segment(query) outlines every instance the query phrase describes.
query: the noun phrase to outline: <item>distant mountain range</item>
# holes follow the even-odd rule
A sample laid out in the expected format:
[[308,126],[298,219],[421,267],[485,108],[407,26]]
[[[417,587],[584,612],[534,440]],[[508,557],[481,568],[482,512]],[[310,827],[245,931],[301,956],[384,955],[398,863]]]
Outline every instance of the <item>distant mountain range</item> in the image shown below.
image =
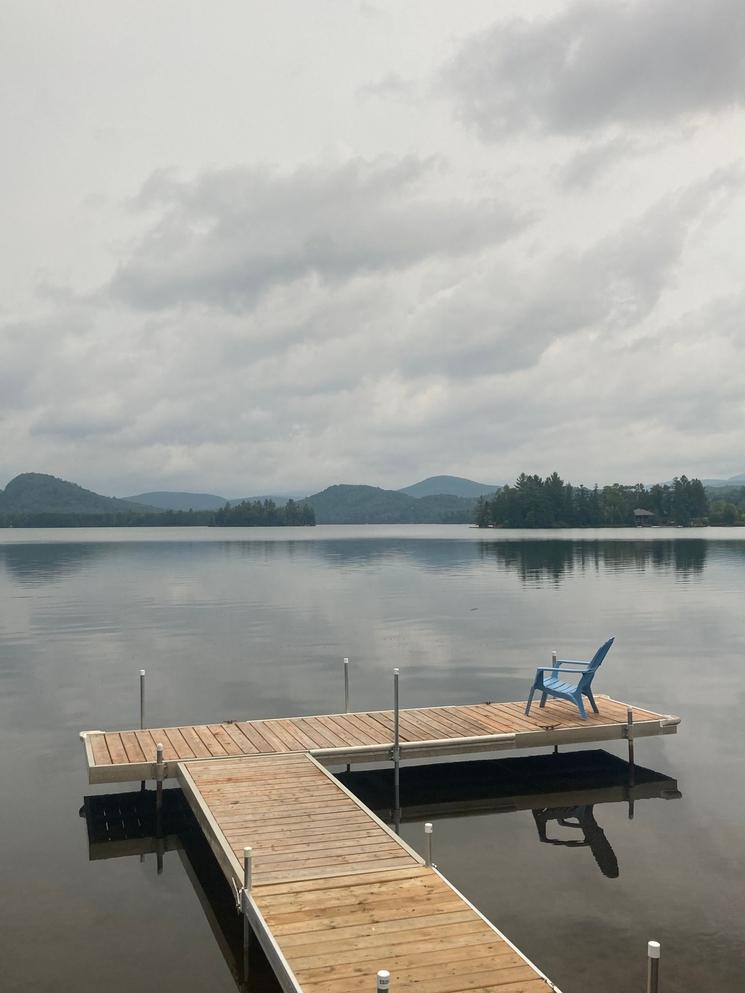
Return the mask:
[[347,485],[342,484],[332,486],[304,500],[314,509],[317,524],[344,524],[453,523],[469,523],[473,520],[476,500],[445,494],[432,495],[415,498],[402,491],[387,490],[367,485]]
[[705,487],[717,488],[722,487],[736,487],[745,485],[745,472],[725,479],[702,479],[702,482]]
[[472,499],[487,495],[492,495],[503,484],[484,484],[462,477],[446,475],[440,475],[427,478],[419,482],[403,488],[398,491],[415,498],[442,495],[449,495]]
[[[0,516],[12,523],[25,515],[73,515],[77,518],[131,515],[162,514],[171,511],[193,511],[200,515],[199,524],[208,521],[204,516],[223,508],[227,502],[234,506],[243,500],[229,499],[215,494],[166,491],[150,491],[124,499],[107,497],[47,474],[25,472],[12,480],[0,494]],[[430,493],[417,497],[404,492],[363,485],[335,485],[304,499],[313,508],[318,523],[352,524],[361,523],[470,523],[473,519],[476,499],[446,492]],[[483,491],[480,484],[454,477],[435,477],[407,489],[431,491],[435,479],[445,481],[434,485],[464,490],[464,483],[476,488],[479,494]],[[243,498],[253,500],[271,499],[279,505],[287,502],[288,496]]]
[[165,510],[188,511],[206,511],[222,509],[227,504],[234,506],[246,501],[258,501],[271,500],[278,505],[284,505],[288,499],[298,499],[303,497],[304,493],[292,493],[280,495],[264,495],[236,498],[228,498],[214,494],[173,491],[153,491],[122,498],[129,502]]
[[213,494],[170,491],[154,491],[135,495],[124,498],[127,502],[140,505],[144,505],[164,510],[176,510],[180,511],[197,510],[215,510],[223,508],[228,501],[224,498]]
[[[52,515],[63,517],[70,523],[85,523],[85,517],[127,517],[126,523],[137,523],[130,518],[139,515],[156,515],[143,523],[159,523],[169,511],[194,511],[197,517],[177,523],[212,523],[211,514],[229,504],[234,505],[243,501],[213,494],[164,491],[150,491],[124,499],[103,496],[78,485],[46,474],[24,473],[12,480],[0,494],[0,522],[24,524],[23,516]],[[493,494],[498,486],[452,476],[435,476],[399,490],[391,490],[365,485],[338,484],[303,498],[313,509],[318,523],[341,524],[469,523],[474,520],[478,496]],[[704,480],[709,488],[745,487],[745,473],[724,480]],[[253,501],[271,499],[279,506],[287,502],[288,496],[243,498]]]

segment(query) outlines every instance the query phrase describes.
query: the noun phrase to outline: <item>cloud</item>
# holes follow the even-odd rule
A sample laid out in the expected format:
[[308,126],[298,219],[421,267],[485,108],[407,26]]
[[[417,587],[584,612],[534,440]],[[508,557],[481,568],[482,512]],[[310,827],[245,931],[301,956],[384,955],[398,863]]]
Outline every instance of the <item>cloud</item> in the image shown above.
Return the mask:
[[592,186],[600,176],[616,163],[638,150],[638,145],[627,137],[617,136],[609,140],[592,144],[574,155],[560,170],[560,182],[564,190],[571,192],[584,190]]
[[[739,301],[678,319],[665,315],[695,231],[707,230],[736,205],[741,182],[738,170],[723,170],[666,198],[579,249],[547,241],[537,249],[533,235],[456,256],[424,255],[415,266],[367,268],[323,279],[314,272],[270,286],[250,308],[204,307],[202,298],[174,309],[115,307],[104,294],[56,313],[55,319],[7,326],[0,339],[10,376],[25,389],[5,398],[4,457],[9,476],[26,468],[29,450],[37,467],[101,489],[100,466],[107,465],[108,492],[125,493],[152,486],[213,489],[230,495],[304,486],[318,488],[338,480],[394,483],[441,469],[498,479],[524,468],[580,475],[583,444],[600,460],[602,439],[649,431],[639,443],[680,435],[686,422],[685,396],[691,398],[694,421],[701,410],[702,394],[686,364],[706,370],[706,390],[719,378],[728,387],[710,399],[709,424],[731,421],[738,374],[733,340]],[[622,474],[622,452],[614,447],[603,457]],[[577,412],[587,395],[592,396],[593,418]],[[624,449],[627,463],[637,458],[636,449]]]
[[192,181],[180,181],[165,173],[155,174],[143,187],[136,204],[156,214],[155,222],[114,276],[109,287],[110,294],[132,306],[153,309],[196,302],[231,309],[251,308],[266,290],[313,275],[324,281],[346,279],[360,273],[406,269],[429,257],[465,255],[508,238],[524,225],[528,218],[507,205],[485,197],[470,201],[427,191],[434,178],[436,162],[407,157],[400,159],[356,160],[338,167],[305,166],[287,174],[260,167],[242,167],[205,173]]
[[745,102],[745,6],[738,0],[636,0],[624,3],[573,2],[550,18],[499,23],[468,38],[443,75],[462,118],[476,127],[484,139],[497,140],[510,133],[525,130],[565,134],[590,133],[621,125],[647,129],[705,117],[728,107],[742,107]]
[[538,256],[518,257],[511,247],[497,254],[488,266],[466,277],[459,285],[431,296],[418,315],[414,334],[408,340],[401,366],[411,373],[422,369],[446,371],[451,377],[472,377],[481,374],[506,374],[535,364],[546,350],[566,336],[584,332],[607,335],[622,334],[641,325],[653,312],[664,292],[670,287],[691,230],[707,214],[728,205],[743,181],[739,169],[722,170],[682,191],[664,198],[644,212],[583,250],[563,250]]
[[375,82],[365,84],[358,89],[358,96],[363,99],[378,98],[383,100],[412,97],[416,91],[416,85],[412,80],[404,78],[397,73],[390,72]]

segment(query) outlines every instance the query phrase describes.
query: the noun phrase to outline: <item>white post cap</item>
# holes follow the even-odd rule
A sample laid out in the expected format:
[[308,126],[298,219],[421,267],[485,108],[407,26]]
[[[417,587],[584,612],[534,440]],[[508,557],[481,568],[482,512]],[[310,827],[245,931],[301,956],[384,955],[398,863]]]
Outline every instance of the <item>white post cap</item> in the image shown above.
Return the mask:
[[349,663],[349,658],[347,657],[345,657],[344,660],[343,659],[345,665],[348,665]]
[[244,859],[251,859],[252,857],[252,847],[248,846],[244,848],[243,852],[244,856]]
[[399,674],[399,668],[397,667],[393,669],[394,676]]
[[379,970],[377,974],[377,987],[378,991],[382,990],[386,990],[389,988],[390,980],[390,972],[387,970]]
[[424,830],[426,834],[431,834],[433,831],[433,827],[432,823],[428,822],[427,821],[424,825]]
[[652,940],[648,942],[648,957],[652,959],[659,959],[661,947],[659,942]]
[[156,743],[156,752],[158,753],[162,753],[164,749],[164,747],[162,743]]
[[140,669],[139,672],[140,676],[145,676],[145,669]]

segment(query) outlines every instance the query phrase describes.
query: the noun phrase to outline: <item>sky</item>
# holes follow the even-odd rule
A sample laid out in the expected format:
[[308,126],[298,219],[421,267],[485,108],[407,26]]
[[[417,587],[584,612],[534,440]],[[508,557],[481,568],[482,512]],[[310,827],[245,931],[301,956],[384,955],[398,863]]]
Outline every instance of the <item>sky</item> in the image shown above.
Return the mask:
[[200,490],[226,495],[315,490],[339,482],[399,487],[440,472],[505,483],[524,470],[585,482],[653,482],[681,474],[724,477],[745,471],[745,251],[745,6],[741,0],[501,0],[396,0],[272,0],[73,1],[6,0],[0,12],[0,107],[4,153],[0,158],[0,487],[21,471],[48,472],[115,496],[157,489]]

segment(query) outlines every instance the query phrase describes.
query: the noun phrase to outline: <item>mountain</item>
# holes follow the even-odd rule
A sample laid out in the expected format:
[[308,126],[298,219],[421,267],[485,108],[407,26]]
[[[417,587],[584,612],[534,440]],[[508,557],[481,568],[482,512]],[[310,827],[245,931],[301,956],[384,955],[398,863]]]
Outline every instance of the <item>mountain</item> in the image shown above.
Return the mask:
[[194,510],[215,510],[223,508],[228,501],[226,498],[213,494],[170,491],[152,491],[124,498],[128,502],[145,505],[149,508],[183,511]]
[[716,488],[720,487],[745,486],[745,472],[726,479],[703,479],[702,482],[705,487]]
[[468,523],[473,520],[475,501],[451,495],[434,495],[418,499],[399,491],[385,490],[374,486],[337,484],[311,496],[304,501],[313,508],[318,524],[340,524],[457,523]]
[[33,473],[23,473],[11,480],[0,494],[0,512],[6,513],[45,514],[102,514],[142,512],[152,509],[139,504],[100,495],[77,485],[47,474]]
[[448,495],[466,498],[475,499],[483,495],[492,495],[497,489],[501,488],[501,484],[485,484],[461,477],[446,475],[439,475],[428,478],[397,491],[416,498],[438,495]]

